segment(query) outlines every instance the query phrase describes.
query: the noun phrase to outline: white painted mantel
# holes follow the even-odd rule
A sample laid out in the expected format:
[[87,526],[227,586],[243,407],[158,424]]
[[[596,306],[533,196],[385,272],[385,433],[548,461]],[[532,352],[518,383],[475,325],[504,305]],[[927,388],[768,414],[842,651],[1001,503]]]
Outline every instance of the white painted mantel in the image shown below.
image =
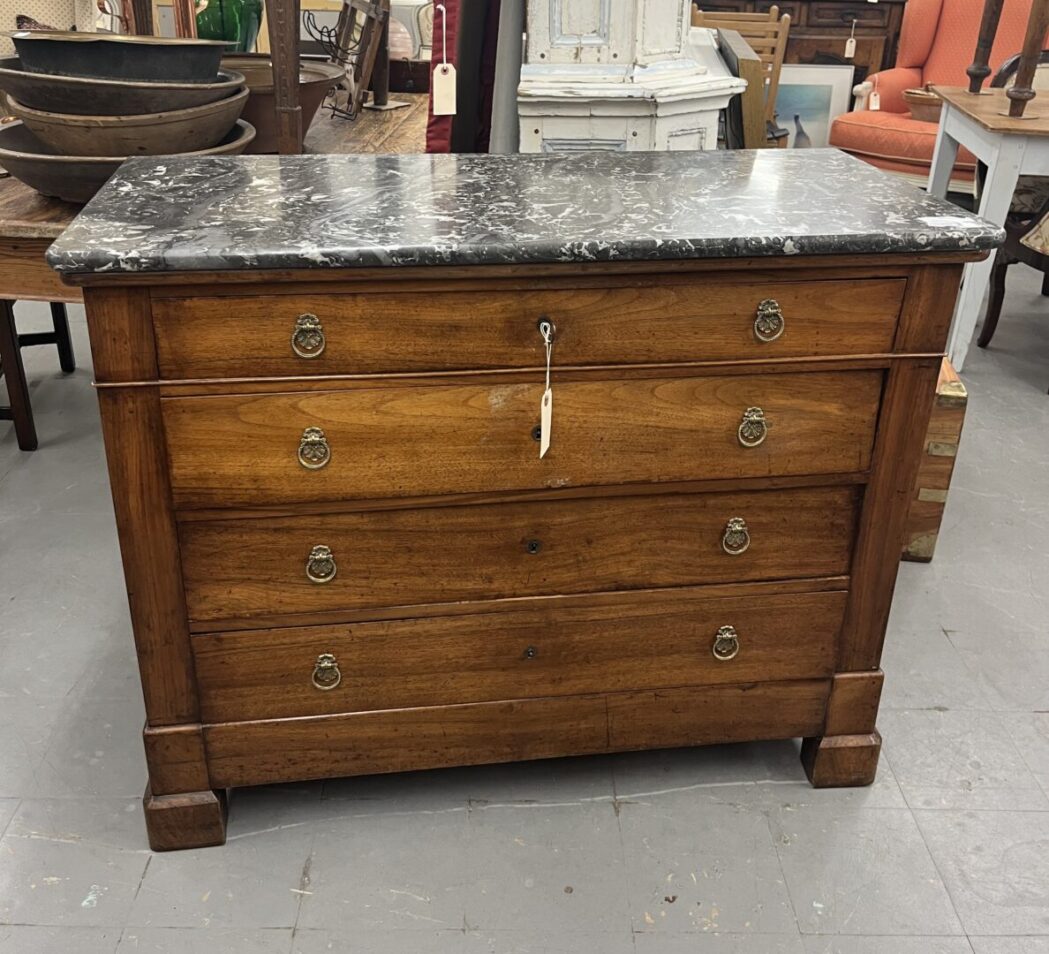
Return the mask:
[[600,149],[621,151],[716,149],[718,113],[746,84],[730,74],[718,54],[711,31],[690,28],[690,0],[527,0],[527,46],[518,93],[521,152],[555,152]]

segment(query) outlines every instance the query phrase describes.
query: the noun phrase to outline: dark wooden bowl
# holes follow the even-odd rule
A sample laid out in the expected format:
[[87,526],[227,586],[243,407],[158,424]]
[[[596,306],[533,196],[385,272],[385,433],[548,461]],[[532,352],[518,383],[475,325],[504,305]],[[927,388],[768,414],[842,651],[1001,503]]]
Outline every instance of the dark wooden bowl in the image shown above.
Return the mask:
[[[271,57],[267,54],[236,54],[223,57],[223,66],[244,74],[251,95],[242,116],[257,127],[258,134],[248,153],[277,153],[277,134],[275,112],[273,66]],[[301,110],[303,135],[305,135],[328,91],[344,77],[343,68],[328,62],[300,60],[299,99]]]
[[230,97],[201,106],[178,110],[129,116],[87,116],[55,113],[31,109],[14,100],[9,101],[10,111],[21,120],[36,137],[59,154],[74,156],[115,156],[152,155],[191,152],[212,147],[222,140],[240,116],[248,99],[247,88]]
[[[105,183],[124,161],[126,157],[78,157],[57,155],[31,133],[21,121],[0,126],[0,164],[13,176],[44,195],[80,204],[87,202]],[[254,127],[240,119],[221,144],[208,149],[196,151],[191,155],[240,155],[255,136]]]
[[0,57],[0,89],[23,105],[33,109],[76,115],[134,115],[201,106],[230,96],[244,85],[245,80],[242,74],[230,69],[220,68],[217,81],[212,83],[153,83],[60,76],[26,72],[18,56]]
[[38,31],[20,30],[0,34],[11,38],[25,71],[57,75],[159,82],[212,83],[216,80],[222,53],[228,44],[221,41],[83,32]]

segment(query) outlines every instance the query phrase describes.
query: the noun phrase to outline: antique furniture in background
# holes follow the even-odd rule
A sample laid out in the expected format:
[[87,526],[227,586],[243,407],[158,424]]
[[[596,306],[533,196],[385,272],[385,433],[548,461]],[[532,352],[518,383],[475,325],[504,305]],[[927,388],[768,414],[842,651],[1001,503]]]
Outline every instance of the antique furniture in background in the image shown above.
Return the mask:
[[788,13],[780,14],[778,6],[773,5],[764,13],[731,12],[713,12],[693,7],[691,20],[692,26],[720,30],[732,30],[737,32],[757,55],[763,67],[763,80],[760,88],[763,95],[764,117],[767,127],[775,128],[776,110],[776,97],[790,30],[791,18]]
[[[147,826],[155,850],[222,843],[226,788],[279,781],[732,741],[804,737],[802,761],[814,786],[868,785],[877,769],[881,647],[961,262],[983,256],[1001,237],[984,223],[834,150],[607,153],[543,156],[252,156],[249,176],[235,175],[243,160],[169,159],[131,164],[50,250],[50,261],[84,287],[110,477],[146,704]],[[952,228],[929,230],[935,216],[954,216]],[[544,387],[552,394],[552,416],[543,422]]]
[[[791,30],[785,57],[786,63],[855,65],[857,80],[872,72],[890,67],[894,61],[906,0],[777,0],[778,9],[791,16]],[[693,0],[694,5],[708,12],[743,13],[764,13],[772,4],[767,0]],[[855,55],[849,59],[845,55],[845,43],[853,32],[856,40]]]
[[[965,147],[987,167],[987,175],[982,184],[978,211],[982,217],[997,225],[1005,224],[1020,176],[1049,176],[1049,108],[1043,111],[1033,108],[1021,119],[1010,116],[1010,101],[1005,88],[992,88],[973,94],[964,88],[936,86],[935,90],[944,102],[928,184],[930,194],[944,197],[958,152]],[[948,346],[950,361],[961,372],[978,319],[994,260],[989,259],[966,265]]]
[[[1020,118],[1024,115],[1027,103],[1035,97],[1034,79],[1049,28],[1049,0],[1032,0],[1021,52],[1014,81],[1007,93],[1010,105],[1008,113],[1011,118]],[[998,37],[1004,0],[984,0],[984,9],[973,63],[965,70],[970,78],[968,89],[971,94],[979,93],[983,80],[992,72],[988,62]]]
[[[12,420],[19,448],[27,451],[37,449],[38,441],[20,347],[43,344],[56,344],[60,368],[67,373],[76,369],[64,303],[82,301],[80,291],[60,281],[44,259],[47,248],[71,221],[77,209],[65,203],[44,197],[19,181],[9,177],[0,179],[0,334],[0,372],[7,390],[9,405],[0,408],[0,420]],[[13,308],[17,300],[50,301],[54,332],[17,333]]]
[[517,93],[521,152],[571,152],[587,150],[716,150],[719,113],[743,87],[718,58],[711,32],[690,29],[690,0],[618,0],[614,3],[571,4],[556,0],[528,0],[525,56]]
[[[903,91],[932,84],[955,86],[965,83],[966,71],[976,41],[982,0],[909,0],[904,17],[895,68],[876,73],[857,87],[857,110],[838,117],[832,126],[830,143],[876,166],[925,184],[932,161],[937,125],[912,119]],[[993,62],[999,64],[1021,47],[1032,0],[1006,0],[999,35],[990,54]],[[969,150],[962,150],[951,174],[952,190],[971,192],[976,160]],[[881,102],[878,110],[866,109],[867,97],[876,87]]]

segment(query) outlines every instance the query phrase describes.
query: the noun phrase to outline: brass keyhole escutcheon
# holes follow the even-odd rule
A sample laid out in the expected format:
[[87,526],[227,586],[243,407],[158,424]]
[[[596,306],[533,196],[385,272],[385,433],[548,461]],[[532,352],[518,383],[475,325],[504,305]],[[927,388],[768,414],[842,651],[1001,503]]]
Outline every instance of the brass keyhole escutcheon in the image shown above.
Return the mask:
[[311,470],[318,470],[324,467],[329,463],[331,456],[331,450],[323,430],[317,427],[307,427],[303,432],[297,454],[299,463],[305,468]]
[[740,648],[739,635],[733,626],[727,625],[719,628],[714,640],[712,651],[714,658],[720,661],[728,661],[732,659],[738,654]]
[[738,428],[738,440],[743,447],[750,448],[756,447],[764,442],[768,434],[769,425],[765,417],[765,413],[761,407],[749,407],[744,411],[741,423]]
[[780,304],[774,299],[763,299],[757,306],[754,324],[754,334],[759,341],[767,343],[777,340],[783,333],[785,329],[785,320]]
[[318,656],[312,674],[312,683],[317,690],[328,691],[337,687],[341,681],[341,672],[334,654],[324,653]]
[[296,320],[293,332],[291,336],[291,346],[294,353],[304,359],[312,359],[321,355],[326,346],[326,340],[320,319],[316,315],[307,313],[299,316]]
[[318,584],[327,583],[335,577],[337,572],[337,566],[331,549],[327,546],[319,545],[312,548],[306,563],[306,574],[309,580]]
[[739,517],[732,517],[727,523],[722,538],[722,548],[728,555],[739,555],[745,552],[749,548],[751,541],[748,527],[745,520]]

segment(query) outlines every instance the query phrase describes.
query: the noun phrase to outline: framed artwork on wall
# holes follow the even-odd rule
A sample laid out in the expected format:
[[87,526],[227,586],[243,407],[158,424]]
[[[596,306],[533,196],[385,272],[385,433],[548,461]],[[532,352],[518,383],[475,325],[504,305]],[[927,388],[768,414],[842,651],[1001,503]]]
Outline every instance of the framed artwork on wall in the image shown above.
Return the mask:
[[829,131],[833,119],[849,110],[853,83],[854,67],[850,65],[827,65],[783,64],[776,102],[777,124],[788,130],[788,148],[824,147],[828,145]]

